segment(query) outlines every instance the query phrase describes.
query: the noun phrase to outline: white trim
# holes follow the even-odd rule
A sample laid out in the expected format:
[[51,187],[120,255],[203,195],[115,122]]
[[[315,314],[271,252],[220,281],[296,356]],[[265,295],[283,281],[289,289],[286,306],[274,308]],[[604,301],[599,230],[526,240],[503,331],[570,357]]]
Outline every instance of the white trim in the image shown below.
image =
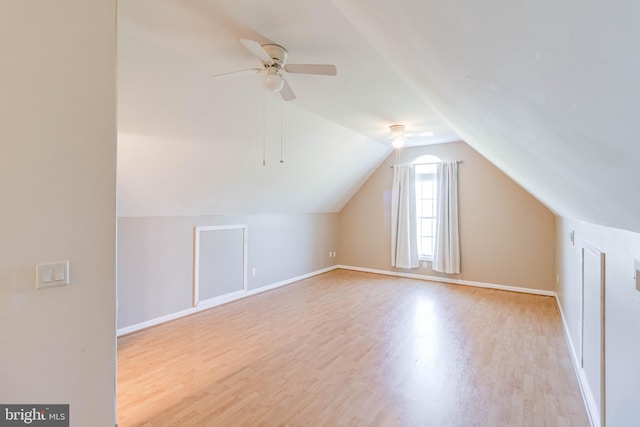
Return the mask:
[[487,283],[455,279],[444,277],[431,276],[393,271],[381,270],[342,265],[338,265],[338,268],[342,269],[394,276],[437,282],[485,288],[509,291],[523,293],[547,296],[556,297],[556,293],[552,291],[521,287]]
[[253,290],[246,291],[239,291],[208,300],[195,307],[193,307],[177,312],[169,314],[143,322],[118,329],[117,334],[118,337],[144,329],[174,320],[230,302],[271,290],[283,286],[308,278],[334,270],[339,266],[331,266],[289,279],[261,287]]
[[[216,301],[221,298],[234,295],[238,292],[246,293],[248,278],[247,272],[248,268],[248,226],[245,224],[239,224],[237,225],[205,226],[198,226],[194,227],[194,241],[193,286],[192,305],[195,307],[202,305],[209,307],[216,305]],[[243,289],[240,291],[233,292],[220,296],[200,301],[199,265],[200,251],[200,232],[205,231],[230,230],[228,229],[241,229],[243,233]]]
[[[606,329],[605,316],[606,279],[605,270],[606,266],[605,259],[605,253],[589,242],[582,240],[580,245],[581,249],[580,253],[581,271],[581,311],[580,336],[579,375],[579,379],[586,395],[586,401],[587,411],[593,427],[604,427],[606,423],[606,340],[605,333]],[[596,401],[587,377],[584,370],[584,352],[583,348],[584,342],[584,306],[585,302],[584,291],[584,260],[585,250],[599,258],[600,266],[600,322],[601,334],[600,338],[601,342],[600,379],[600,402]]]
[[340,268],[336,265],[329,267],[311,272],[306,274],[294,277],[295,278],[288,279],[255,289],[247,292],[245,296],[250,296],[264,292],[283,286],[305,279],[334,270]]
[[561,317],[564,329],[565,339],[568,345],[574,371],[576,375],[583,400],[591,426],[594,427],[599,427],[597,412],[597,405],[589,388],[588,383],[580,367],[580,360],[573,344],[568,326],[558,297],[556,295],[556,301]]

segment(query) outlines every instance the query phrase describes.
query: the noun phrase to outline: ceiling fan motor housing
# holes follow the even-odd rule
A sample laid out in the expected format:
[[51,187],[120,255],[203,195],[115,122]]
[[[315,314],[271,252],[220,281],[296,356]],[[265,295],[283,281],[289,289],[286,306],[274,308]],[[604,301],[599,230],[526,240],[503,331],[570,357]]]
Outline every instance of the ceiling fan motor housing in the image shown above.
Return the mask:
[[278,69],[282,68],[286,63],[287,55],[287,51],[282,46],[275,44],[266,44],[261,46],[270,56],[273,60],[274,64],[278,67]]

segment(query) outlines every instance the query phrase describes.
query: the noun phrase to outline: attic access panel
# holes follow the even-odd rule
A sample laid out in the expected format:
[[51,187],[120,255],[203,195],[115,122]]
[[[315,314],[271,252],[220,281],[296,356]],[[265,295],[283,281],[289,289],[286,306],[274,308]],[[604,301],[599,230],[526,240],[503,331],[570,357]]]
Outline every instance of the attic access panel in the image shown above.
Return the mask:
[[213,302],[217,299],[239,293],[246,292],[247,279],[246,272],[247,246],[247,225],[226,225],[224,226],[208,226],[196,227],[194,231],[194,267],[193,306],[197,306],[203,303]]

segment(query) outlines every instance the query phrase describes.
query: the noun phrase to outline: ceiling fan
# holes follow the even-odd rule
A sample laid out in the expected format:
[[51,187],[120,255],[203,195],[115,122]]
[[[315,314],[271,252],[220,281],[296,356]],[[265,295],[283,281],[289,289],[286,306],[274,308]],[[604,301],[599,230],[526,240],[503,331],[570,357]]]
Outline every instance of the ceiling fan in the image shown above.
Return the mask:
[[296,98],[296,97],[291,87],[282,75],[286,73],[325,75],[334,76],[338,73],[334,65],[316,64],[286,64],[287,52],[285,48],[276,44],[266,44],[262,45],[255,41],[246,39],[241,39],[242,44],[250,51],[262,61],[262,68],[252,68],[219,74],[212,76],[215,79],[224,79],[247,74],[264,73],[264,77],[263,84],[266,89],[274,92],[279,91],[283,100],[290,101]]

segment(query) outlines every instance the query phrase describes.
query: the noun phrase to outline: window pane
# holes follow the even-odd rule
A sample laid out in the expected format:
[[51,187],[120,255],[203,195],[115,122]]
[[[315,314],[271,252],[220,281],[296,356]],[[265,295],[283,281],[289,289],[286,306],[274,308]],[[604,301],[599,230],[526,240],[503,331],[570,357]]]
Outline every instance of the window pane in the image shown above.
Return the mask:
[[421,239],[422,243],[422,249],[421,253],[424,255],[432,256],[433,252],[433,239],[429,237],[424,237]]
[[421,194],[422,198],[433,199],[434,197],[434,187],[433,182],[435,181],[427,181],[429,182],[425,182],[422,188]]
[[422,201],[422,208],[423,216],[428,216],[433,217],[435,216],[434,205],[434,201],[430,199],[426,199]]
[[430,224],[425,224],[424,219],[420,218],[417,219],[418,228],[417,233],[418,231],[418,238],[419,238],[426,233],[425,232],[428,234],[430,234],[429,230],[431,230],[425,226],[427,226]]
[[419,221],[422,223],[422,235],[431,236],[432,236],[433,232],[433,226],[434,220],[430,218],[424,218]]
[[419,255],[429,255],[429,249],[428,242],[425,240],[427,239],[423,237],[418,240],[419,242]]
[[416,200],[416,212],[418,217],[423,216],[424,216],[422,203],[422,199],[418,198]]
[[435,221],[437,214],[437,195],[436,174],[437,168],[436,164],[420,165],[422,163],[440,162],[440,159],[435,156],[427,155],[415,159],[413,163],[416,164],[416,209],[418,216],[417,236],[419,252],[422,257],[432,257],[435,231]]

